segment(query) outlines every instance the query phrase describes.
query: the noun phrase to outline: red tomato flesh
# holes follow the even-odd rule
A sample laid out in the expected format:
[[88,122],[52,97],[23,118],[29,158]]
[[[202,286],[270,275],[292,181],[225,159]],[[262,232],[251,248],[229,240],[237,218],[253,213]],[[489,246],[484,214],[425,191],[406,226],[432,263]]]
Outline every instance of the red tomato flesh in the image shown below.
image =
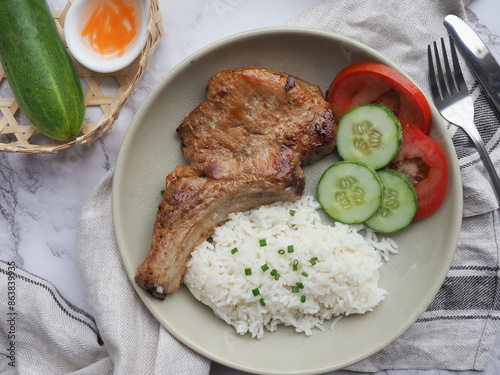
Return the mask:
[[443,151],[435,141],[423,133],[416,127],[410,124],[402,124],[403,134],[403,143],[400,151],[388,167],[396,170],[407,176],[413,184],[418,196],[418,207],[414,220],[418,220],[427,216],[434,212],[441,204],[446,194],[448,175],[448,167],[446,157]]
[[328,91],[327,100],[333,107],[334,115],[337,122],[344,113],[358,105],[376,103],[387,106],[397,116],[401,123],[412,123],[428,136],[431,131],[432,116],[429,105],[423,93],[405,76],[384,64],[366,61],[350,64],[339,72],[334,79]]

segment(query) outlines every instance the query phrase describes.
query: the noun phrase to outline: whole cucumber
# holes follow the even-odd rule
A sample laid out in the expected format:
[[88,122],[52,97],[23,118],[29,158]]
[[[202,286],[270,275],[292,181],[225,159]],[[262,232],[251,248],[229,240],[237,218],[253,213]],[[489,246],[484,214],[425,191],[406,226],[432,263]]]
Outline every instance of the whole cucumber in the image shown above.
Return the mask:
[[85,106],[82,88],[75,68],[60,36],[46,0],[2,0],[0,4],[0,59],[7,79],[21,110],[34,127],[43,134],[55,140],[67,140],[77,135],[81,129],[85,113]]

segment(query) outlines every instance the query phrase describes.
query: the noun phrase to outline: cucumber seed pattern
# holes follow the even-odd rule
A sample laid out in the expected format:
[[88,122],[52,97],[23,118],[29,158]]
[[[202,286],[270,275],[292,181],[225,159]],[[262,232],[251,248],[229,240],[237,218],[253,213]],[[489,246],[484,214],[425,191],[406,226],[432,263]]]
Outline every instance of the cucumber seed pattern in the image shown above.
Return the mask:
[[353,143],[355,148],[366,155],[370,155],[373,149],[380,147],[382,140],[382,135],[372,124],[372,123],[364,119],[363,121],[355,123],[352,128],[353,136]]
[[359,180],[352,176],[347,176],[339,179],[338,184],[339,189],[335,194],[335,199],[338,203],[344,209],[349,209],[356,205],[357,206],[361,205],[365,203],[366,192],[362,189],[360,185]]
[[386,187],[385,186],[384,193],[384,197],[383,202],[380,208],[379,209],[378,214],[382,216],[383,217],[385,217],[398,208],[399,204],[399,195],[398,191],[392,188]]

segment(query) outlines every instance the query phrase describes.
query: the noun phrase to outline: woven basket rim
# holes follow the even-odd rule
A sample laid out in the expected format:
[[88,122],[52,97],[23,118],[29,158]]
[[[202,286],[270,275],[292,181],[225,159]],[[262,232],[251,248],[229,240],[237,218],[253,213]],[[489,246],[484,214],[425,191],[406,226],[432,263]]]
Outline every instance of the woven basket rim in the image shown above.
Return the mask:
[[[76,138],[66,141],[55,141],[43,136],[31,125],[19,125],[15,117],[17,111],[21,112],[15,98],[5,98],[0,96],[0,111],[4,117],[0,119],[0,135],[11,134],[14,140],[5,144],[0,137],[0,151],[18,153],[53,153],[75,145],[90,144],[111,130],[114,122],[132,94],[139,80],[147,69],[160,40],[164,34],[162,23],[162,16],[158,0],[149,0],[150,18],[147,26],[148,38],[140,54],[132,64],[122,70],[111,73],[97,73],[86,68],[76,61],[70,53],[79,77],[86,82],[88,87],[84,93],[86,109],[92,106],[100,107],[103,113],[102,117],[95,123],[84,122],[80,133]],[[63,32],[65,17],[74,0],[68,0],[64,9],[51,11],[63,41],[66,45]],[[120,86],[116,95],[104,95],[98,86],[105,77],[114,77]],[[6,80],[2,66],[0,64],[0,81]],[[29,139],[34,140],[38,136],[38,140],[30,144]]]

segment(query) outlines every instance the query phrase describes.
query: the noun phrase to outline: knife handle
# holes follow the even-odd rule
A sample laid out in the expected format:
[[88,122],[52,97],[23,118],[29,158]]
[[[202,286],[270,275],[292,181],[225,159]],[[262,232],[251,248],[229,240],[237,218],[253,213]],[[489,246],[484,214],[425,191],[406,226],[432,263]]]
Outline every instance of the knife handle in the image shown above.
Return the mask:
[[444,20],[444,25],[450,34],[460,52],[468,64],[471,70],[482,87],[498,118],[500,121],[500,66],[491,52],[480,38],[465,22],[455,15],[447,15]]

